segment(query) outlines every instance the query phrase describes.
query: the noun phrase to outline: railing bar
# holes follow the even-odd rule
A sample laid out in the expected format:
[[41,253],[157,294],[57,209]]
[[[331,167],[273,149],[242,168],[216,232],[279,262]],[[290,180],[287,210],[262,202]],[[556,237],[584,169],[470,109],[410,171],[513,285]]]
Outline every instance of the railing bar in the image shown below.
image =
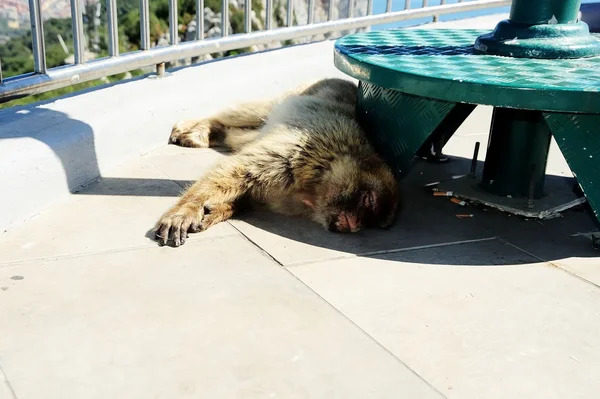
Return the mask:
[[169,40],[171,45],[176,45],[178,42],[178,17],[177,0],[169,0]]
[[140,0],[140,48],[143,50],[149,50],[151,46],[150,43],[150,38],[149,15],[149,0]]
[[327,20],[328,22],[333,20],[334,2],[334,0],[329,0],[328,14],[328,18]]
[[229,16],[229,7],[228,0],[222,0],[221,21],[221,37],[225,37],[228,36]]
[[367,15],[372,15],[373,11],[373,0],[368,0],[367,5]]
[[150,51],[138,51],[125,54],[121,56],[90,61],[86,64],[53,68],[45,74],[29,74],[6,78],[0,88],[0,103],[25,95],[43,92],[71,85],[76,76],[78,82],[88,81],[141,68],[163,62],[194,57],[212,53],[232,50],[275,41],[280,41],[366,27],[373,25],[385,24],[408,20],[455,13],[507,6],[511,4],[511,0],[481,0],[476,2],[453,3],[442,6],[432,6],[426,9],[420,8],[408,11],[398,11],[373,15],[306,25],[255,32],[245,35],[237,35],[223,38],[184,42],[176,46],[168,46],[155,48]]
[[411,8],[411,0],[405,0],[405,5],[404,9],[406,10],[410,10]]
[[428,6],[428,0],[422,0],[422,7],[424,8]]
[[315,8],[314,0],[309,0],[308,5],[308,19],[307,23],[309,24],[313,24],[314,22],[314,6]]
[[[388,13],[392,11],[392,0],[387,0],[386,5],[386,13]],[[407,0],[409,1],[411,0]]]
[[72,28],[74,44],[74,64],[81,64],[85,61],[83,28],[83,24],[82,13],[80,9],[80,4],[79,0],[71,0],[70,2],[71,10]]
[[354,0],[348,0],[348,18],[352,18],[354,15]]
[[30,21],[32,32],[32,45],[34,60],[34,71],[37,73],[46,73],[47,69],[46,61],[44,33],[43,26],[43,22],[41,14],[41,0],[29,0]]
[[109,55],[114,57],[119,55],[118,29],[117,8],[116,0],[106,0],[107,15],[109,43]]
[[2,66],[1,60],[0,61],[0,86],[3,82]]
[[292,27],[293,25],[293,0],[287,0],[287,13],[286,26],[288,27]]
[[196,40],[203,40],[204,38],[204,0],[196,0]]
[[252,8],[251,0],[245,0],[244,3],[244,15],[245,19],[244,26],[245,33],[250,33],[252,30],[251,16]]
[[265,24],[265,28],[266,30],[270,30],[272,26],[273,10],[273,0],[267,0],[266,3],[266,9],[265,11],[266,15]]
[[[438,22],[439,20],[439,15],[434,15],[433,18],[433,22]],[[440,0],[440,5],[444,5],[446,4],[446,0]]]

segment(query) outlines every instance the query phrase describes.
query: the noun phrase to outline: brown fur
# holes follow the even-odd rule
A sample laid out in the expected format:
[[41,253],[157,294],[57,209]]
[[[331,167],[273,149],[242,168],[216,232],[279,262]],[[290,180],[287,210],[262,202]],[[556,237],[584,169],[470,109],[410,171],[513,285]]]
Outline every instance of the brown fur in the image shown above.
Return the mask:
[[356,84],[340,79],[326,79],[304,88],[300,88],[275,100],[241,105],[206,119],[180,122],[174,125],[169,142],[188,147],[209,147],[222,146],[233,150],[234,154],[224,159],[184,192],[177,204],[163,215],[156,226],[156,237],[162,245],[171,240],[176,247],[185,242],[188,232],[200,231],[232,217],[243,202],[261,205],[274,212],[303,217],[319,223],[329,230],[340,232],[354,232],[370,226],[386,228],[395,220],[399,201],[397,184],[390,169],[375,152],[355,119]]

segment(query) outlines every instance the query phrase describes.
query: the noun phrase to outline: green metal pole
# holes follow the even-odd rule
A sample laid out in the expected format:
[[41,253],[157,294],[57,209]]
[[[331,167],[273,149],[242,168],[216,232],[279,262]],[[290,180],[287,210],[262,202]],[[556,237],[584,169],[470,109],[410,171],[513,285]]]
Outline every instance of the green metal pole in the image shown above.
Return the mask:
[[545,24],[551,21],[560,24],[569,24],[577,22],[581,0],[513,0],[509,18],[511,22],[530,25]]
[[493,32],[480,36],[474,44],[474,48],[481,53],[513,57],[526,58],[559,59],[593,57],[600,55],[600,41],[590,34],[588,25],[578,19],[581,0],[513,0],[509,19],[499,22]]
[[503,108],[494,108],[491,130],[481,184],[486,191],[502,196],[510,196],[514,198],[527,198],[532,184],[534,189],[534,200],[543,197],[544,193],[545,174],[550,143],[552,134],[544,119],[542,112],[519,110]]

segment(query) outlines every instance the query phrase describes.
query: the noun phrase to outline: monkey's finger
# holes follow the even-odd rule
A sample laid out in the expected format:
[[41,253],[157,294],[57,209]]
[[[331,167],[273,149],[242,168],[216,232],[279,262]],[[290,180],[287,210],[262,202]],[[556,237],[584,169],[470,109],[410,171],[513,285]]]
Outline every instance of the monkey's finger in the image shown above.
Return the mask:
[[183,245],[188,237],[188,232],[192,224],[192,219],[190,218],[185,218],[181,226],[181,245]]
[[166,245],[168,241],[169,237],[170,227],[171,227],[170,223],[160,223],[156,231],[155,236],[161,246]]
[[178,223],[172,227],[173,232],[172,237],[174,246],[176,247],[180,246],[181,242],[181,227],[180,223]]
[[158,245],[163,245],[161,244],[162,240],[161,231],[161,226],[160,224],[155,228],[155,232],[154,236],[155,240],[160,244]]

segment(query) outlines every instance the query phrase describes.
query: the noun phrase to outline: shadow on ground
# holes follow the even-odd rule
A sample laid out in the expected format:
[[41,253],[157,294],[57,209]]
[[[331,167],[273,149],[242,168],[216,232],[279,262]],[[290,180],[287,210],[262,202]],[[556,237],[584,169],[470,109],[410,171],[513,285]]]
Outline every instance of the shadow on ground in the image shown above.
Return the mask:
[[[475,206],[461,207],[444,198],[435,197],[423,186],[432,181],[447,179],[454,175],[468,173],[471,160],[456,158],[451,163],[440,165],[418,162],[402,183],[405,205],[395,225],[389,230],[369,229],[356,234],[337,234],[326,231],[317,224],[296,218],[283,216],[261,211],[251,211],[230,222],[252,241],[284,265],[300,264],[314,260],[309,253],[321,250],[337,251],[327,257],[355,255],[366,257],[378,257],[393,253],[396,260],[418,263],[448,265],[510,265],[540,261],[555,261],[573,257],[598,257],[600,253],[591,247],[591,239],[583,233],[596,232],[592,214],[584,206],[564,212],[562,217],[549,220],[533,220]],[[575,180],[556,175],[548,178],[565,180],[564,184],[575,184]],[[473,218],[459,219],[457,214],[473,214]],[[153,239],[153,231],[149,230],[146,237]],[[473,254],[473,243],[479,254]],[[485,244],[494,240],[494,245]],[[433,250],[439,257],[432,256]],[[484,166],[480,161],[479,168]]]
[[[429,182],[448,178],[453,175],[468,173],[470,160],[456,159],[449,164],[433,165],[419,162],[403,182],[405,206],[395,226],[388,231],[370,230],[354,235],[331,234],[313,223],[277,215],[255,212],[240,216],[241,221],[233,221],[234,226],[268,252],[273,252],[265,246],[282,246],[295,244],[333,250],[345,254],[364,256],[378,256],[392,252],[411,252],[410,258],[416,263],[418,251],[428,248],[483,241],[496,238],[515,246],[541,260],[551,261],[572,257],[597,257],[599,253],[591,248],[591,240],[583,234],[596,230],[591,214],[584,209],[567,211],[562,218],[550,220],[528,220],[491,210],[476,208],[461,208],[444,198],[435,198],[422,187]],[[2,115],[11,115],[0,123],[0,139],[31,138],[42,142],[50,148],[61,161],[69,190],[83,195],[176,196],[174,191],[161,193],[159,188],[172,180],[119,177],[106,177],[93,190],[79,189],[92,179],[100,177],[93,131],[89,125],[56,111],[29,107],[26,113],[22,109],[4,110]],[[426,263],[453,264],[515,264],[514,257],[504,262],[501,253],[491,253],[489,258],[442,257],[433,260],[428,253]],[[30,116],[38,127],[28,129],[39,133],[29,136],[18,128],[18,121],[24,116]],[[472,213],[474,217],[467,219],[456,218],[458,213]],[[76,145],[61,139],[62,133],[77,141]],[[183,187],[192,182],[174,181]],[[525,257],[523,262],[530,263],[532,257]]]
[[[447,179],[454,175],[469,173],[470,160],[455,158],[451,164],[435,165],[419,162],[403,182],[405,206],[394,227],[388,231],[376,230],[367,230],[355,235],[342,235],[330,233],[312,223],[270,214],[256,212],[240,217],[239,228],[253,240],[257,229],[268,232],[271,237],[254,241],[261,245],[287,245],[285,239],[360,256],[378,257],[387,253],[396,253],[394,259],[420,263],[459,265],[490,265],[515,264],[515,256],[504,257],[504,252],[514,252],[516,246],[524,256],[521,263],[531,263],[533,257],[545,261],[555,261],[573,257],[599,257],[600,253],[592,248],[590,238],[583,233],[597,231],[591,211],[584,206],[564,212],[562,217],[549,220],[527,219],[498,211],[475,206],[462,207],[450,202],[448,198],[433,197],[430,191],[423,186],[429,182]],[[460,245],[468,252],[472,247],[470,243],[484,242],[495,237],[509,249],[497,245],[489,248],[489,256],[474,256],[454,251],[448,251],[437,259],[431,256],[431,248],[443,248],[452,245]],[[564,179],[566,184],[575,184],[575,179],[549,175],[549,179]],[[473,214],[473,218],[459,219],[456,214]],[[418,258],[419,252],[423,253],[423,259]],[[479,161],[479,168],[483,168],[483,163]],[[273,239],[273,235],[284,239]]]

